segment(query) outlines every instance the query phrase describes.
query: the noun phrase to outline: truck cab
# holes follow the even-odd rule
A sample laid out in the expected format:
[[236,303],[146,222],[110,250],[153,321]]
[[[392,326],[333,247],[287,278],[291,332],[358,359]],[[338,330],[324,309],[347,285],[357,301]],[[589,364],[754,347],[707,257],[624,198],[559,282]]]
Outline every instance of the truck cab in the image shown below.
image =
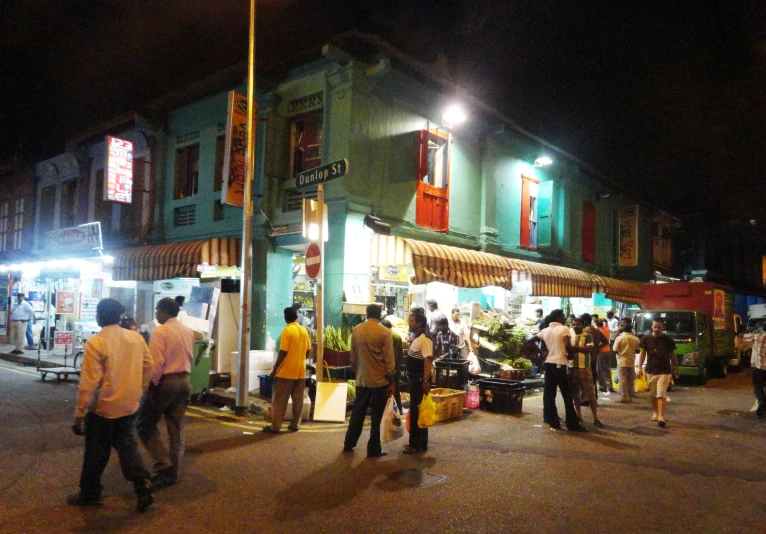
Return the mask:
[[646,310],[636,315],[634,321],[636,335],[640,338],[652,332],[652,323],[655,318],[661,318],[665,324],[665,333],[672,338],[676,345],[676,354],[679,367],[679,375],[693,377],[703,384],[710,377],[711,351],[710,334],[708,330],[708,317],[704,312],[685,310]]

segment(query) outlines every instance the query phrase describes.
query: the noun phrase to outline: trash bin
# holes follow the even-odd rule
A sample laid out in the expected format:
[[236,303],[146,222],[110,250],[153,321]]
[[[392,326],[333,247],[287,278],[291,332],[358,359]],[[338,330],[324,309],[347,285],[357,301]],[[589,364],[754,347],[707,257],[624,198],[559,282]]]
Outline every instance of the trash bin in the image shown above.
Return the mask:
[[190,374],[191,390],[192,399],[196,400],[209,389],[211,362],[209,355],[206,355],[207,341],[195,341],[193,349],[192,365]]

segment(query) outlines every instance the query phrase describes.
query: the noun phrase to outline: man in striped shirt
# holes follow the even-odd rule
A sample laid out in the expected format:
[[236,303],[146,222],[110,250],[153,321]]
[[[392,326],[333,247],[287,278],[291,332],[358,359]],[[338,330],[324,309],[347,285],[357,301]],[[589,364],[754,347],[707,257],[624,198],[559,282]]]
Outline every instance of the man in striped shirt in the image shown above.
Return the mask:
[[597,412],[597,396],[595,392],[591,367],[591,353],[594,349],[592,335],[583,331],[584,324],[582,318],[575,318],[572,323],[572,328],[575,334],[572,340],[572,349],[577,350],[573,355],[570,373],[573,399],[578,418],[582,421],[581,406],[590,406],[593,415],[594,425],[599,428],[603,428],[603,423],[599,420]]

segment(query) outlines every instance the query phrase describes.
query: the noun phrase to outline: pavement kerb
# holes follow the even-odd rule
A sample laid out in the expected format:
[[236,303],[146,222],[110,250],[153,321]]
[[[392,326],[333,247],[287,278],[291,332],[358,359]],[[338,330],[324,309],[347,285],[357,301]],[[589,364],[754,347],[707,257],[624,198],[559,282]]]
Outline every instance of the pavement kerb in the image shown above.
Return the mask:
[[[37,358],[33,358],[23,355],[19,355],[1,352],[0,353],[0,359],[28,366],[37,367],[38,362]],[[62,365],[60,363],[44,360],[40,360],[40,365],[44,367],[58,367]]]

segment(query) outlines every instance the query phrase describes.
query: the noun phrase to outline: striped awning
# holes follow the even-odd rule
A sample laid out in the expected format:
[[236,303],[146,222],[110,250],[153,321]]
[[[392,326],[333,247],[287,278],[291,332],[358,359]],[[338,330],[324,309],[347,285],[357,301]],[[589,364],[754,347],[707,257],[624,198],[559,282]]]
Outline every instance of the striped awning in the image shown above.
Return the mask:
[[127,248],[116,252],[113,268],[113,280],[153,281],[183,277],[199,277],[197,266],[203,264],[222,266],[240,266],[241,256],[241,238],[213,238],[212,239]]
[[607,298],[626,303],[642,305],[642,291],[643,283],[636,281],[624,281],[601,276],[592,275],[594,283],[593,292],[603,292]]
[[592,296],[593,290],[593,281],[591,275],[579,270],[570,268],[522,260],[513,260],[516,265],[516,269],[521,273],[527,273],[528,277],[532,283],[531,295],[540,296],[575,297],[588,298]]

